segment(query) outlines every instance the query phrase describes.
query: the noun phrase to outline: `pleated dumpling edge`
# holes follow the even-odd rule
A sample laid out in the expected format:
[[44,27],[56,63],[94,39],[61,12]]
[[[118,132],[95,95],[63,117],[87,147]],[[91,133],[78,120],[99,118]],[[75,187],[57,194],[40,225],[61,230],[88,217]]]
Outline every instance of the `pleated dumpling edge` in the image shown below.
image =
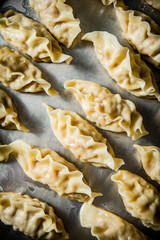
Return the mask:
[[101,133],[100,133],[90,124],[85,120],[80,117],[77,113],[71,111],[58,109],[54,110],[51,106],[46,105],[47,110],[50,120],[52,129],[56,137],[64,147],[70,150],[76,158],[80,159],[83,162],[89,163],[97,167],[103,167],[110,168],[114,170],[118,170],[124,162],[121,158],[116,158],[113,150],[110,144],[107,139],[103,137]]
[[35,181],[38,181],[49,186],[53,190],[63,197],[75,200],[82,202],[92,202],[95,197],[103,195],[100,193],[92,192],[92,191],[84,177],[82,172],[79,171],[74,165],[63,158],[54,151],[50,149],[46,148],[38,148],[30,145],[21,140],[16,140],[9,145],[12,150],[12,155],[15,157],[22,168],[27,175],[28,176]]
[[87,119],[92,122],[95,122],[98,127],[104,130],[107,130],[115,132],[126,132],[128,137],[130,137],[134,140],[136,140],[143,136],[148,134],[144,127],[143,123],[143,119],[139,112],[136,111],[136,107],[132,101],[128,100],[122,99],[120,95],[111,93],[108,89],[102,86],[95,82],[88,81],[82,80],[74,79],[72,80],[66,81],[64,85],[65,89],[69,90],[69,91],[73,92],[76,98],[80,104],[83,110],[87,115]]
[[12,100],[6,92],[1,89],[0,90],[0,126],[2,129],[17,130],[27,132],[31,131],[30,130],[24,126],[22,122],[19,119],[18,115],[17,110]]
[[19,50],[28,55],[32,57],[34,61],[39,62],[47,62],[60,63],[65,62],[69,64],[73,58],[71,56],[64,54],[56,39],[39,23],[32,19],[27,17],[23,14],[12,10],[8,10],[7,12],[0,12],[0,31],[5,40]]
[[97,57],[105,69],[106,69],[112,79],[113,78],[117,83],[120,87],[128,91],[137,97],[156,98],[160,101],[160,92],[156,83],[154,75],[150,68],[147,65],[140,57],[140,55],[133,52],[126,47],[121,46],[115,36],[105,31],[93,31],[95,32],[86,33],[81,39],[93,42],[94,47]]

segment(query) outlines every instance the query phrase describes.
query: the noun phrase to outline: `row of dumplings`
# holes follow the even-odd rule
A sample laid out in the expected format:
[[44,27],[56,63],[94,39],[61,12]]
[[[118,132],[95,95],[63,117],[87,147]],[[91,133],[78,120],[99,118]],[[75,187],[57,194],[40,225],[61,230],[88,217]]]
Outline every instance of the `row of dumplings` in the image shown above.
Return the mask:
[[[85,35],[82,39],[93,42],[96,54],[99,60],[112,78],[118,82],[119,86],[127,90],[136,96],[141,97],[156,97],[159,101],[159,90],[154,79],[153,73],[143,61],[138,54],[135,54],[128,49],[122,47],[114,36],[106,32],[93,32]],[[116,14],[122,30],[124,38],[148,61],[158,68],[160,67],[160,28],[150,17],[137,11],[129,10],[122,0],[101,0],[105,5],[114,4]],[[126,209],[135,217],[139,217],[145,226],[151,227],[151,225],[146,222],[144,215],[149,219],[151,215],[145,212],[146,202],[151,202],[150,208],[157,212],[156,218],[159,219],[160,213],[160,203],[156,196],[150,188],[142,179],[127,171],[120,170],[110,178],[118,184],[118,190],[121,196]],[[123,232],[123,227],[120,227],[117,221],[105,211],[90,205],[83,204],[80,214],[82,226],[91,228],[92,235],[97,237],[99,239],[107,238],[116,239],[146,239],[145,236],[134,235],[133,230],[124,231]],[[160,161],[159,148],[154,146],[144,147],[138,145],[134,145],[140,154],[143,166],[147,174],[154,180],[158,181],[160,169]],[[158,0],[145,0],[154,7],[160,10],[160,4]],[[151,203],[153,198],[157,202],[157,206]],[[118,235],[113,229],[117,227],[119,231]],[[158,228],[152,226],[154,230],[159,230]],[[125,230],[129,227],[126,224]],[[105,223],[105,228],[101,227]],[[109,232],[113,230],[113,235]],[[136,81],[138,77],[140,81]],[[159,193],[156,189],[157,193],[159,197]],[[134,196],[133,192],[137,192]],[[149,78],[152,79],[150,82]]]
[[[100,32],[97,31],[85,34],[81,39],[93,42],[97,57],[109,74],[118,84],[122,88],[128,91],[138,97],[156,98],[160,101],[160,94],[153,72],[141,58],[139,54],[134,53],[126,47],[121,46],[115,36],[107,32]],[[71,57],[64,54],[58,43],[46,29],[42,25],[20,13],[18,13],[10,9],[9,11],[0,13],[0,31],[6,41],[24,53],[32,57],[34,61],[39,61],[59,63],[65,61],[69,63],[71,61]],[[138,12],[127,10],[122,1],[116,1],[114,4],[123,32],[123,36],[144,56],[157,67],[159,67],[160,61],[160,31],[159,26],[146,16],[143,19]],[[51,88],[50,84],[45,81],[41,72],[32,63],[19,53],[13,50],[8,49],[1,46],[0,50],[1,54],[0,63],[1,74],[0,79],[3,84],[15,90],[32,92],[45,91],[50,95],[58,93]],[[15,61],[19,60],[21,64],[17,64],[13,67]],[[139,49],[142,44],[143,52]],[[53,8],[52,4],[48,6]],[[128,29],[129,33],[124,31]],[[128,26],[124,25],[128,22]],[[142,42],[137,42],[137,39]]]
[[[82,80],[72,80],[65,83],[65,88],[73,92],[77,99],[80,103],[89,120],[96,123],[97,127],[115,132],[126,132],[128,136],[135,140],[136,139],[147,134],[146,130],[144,128],[141,115],[136,111],[136,107],[131,101],[122,99],[119,94],[113,95],[108,89],[101,86],[99,84]],[[57,139],[61,142],[64,147],[71,150],[72,153],[83,162],[91,162],[91,164],[101,167],[108,167],[114,170],[116,170],[121,167],[124,163],[123,159],[115,158],[113,149],[107,139],[105,138],[91,125],[74,112],[65,110],[57,109],[55,110],[49,106],[46,106],[50,119],[52,128]],[[16,109],[8,95],[1,89],[0,110],[0,119],[1,127],[5,128],[22,130],[27,132],[28,130],[18,119]],[[158,177],[158,173],[159,169],[158,162],[151,167],[153,171],[152,175],[156,180]],[[141,147],[138,147],[139,151],[141,151]],[[152,165],[149,161],[148,165]]]
[[[123,0],[102,0],[102,2],[106,5],[113,3],[120,26],[122,30],[123,36],[138,52],[144,56],[146,60],[152,63],[155,67],[160,68],[160,36],[159,38],[160,32],[160,27],[147,15],[138,11],[133,10],[129,10],[127,6],[125,5]],[[148,2],[155,2],[158,7],[159,4],[159,0],[148,0]]]
[[[11,153],[14,156],[26,174],[35,181],[38,181],[44,184],[48,184],[51,189],[57,192],[60,196],[80,201],[81,202],[85,202],[81,208],[80,213],[80,221],[82,226],[91,228],[92,234],[100,239],[104,236],[112,239],[116,236],[119,238],[125,239],[131,237],[131,239],[149,239],[145,236],[131,224],[114,214],[96,207],[91,204],[94,198],[102,195],[99,193],[92,192],[82,173],[71,163],[67,161],[51,149],[45,149],[34,147],[20,140],[17,140],[8,145],[0,145],[0,160],[7,162]],[[36,199],[32,199],[28,196],[15,193],[0,193],[0,218],[5,223],[13,226],[15,230],[19,230],[34,238],[53,239],[68,239],[68,234],[65,232],[64,227],[60,219],[56,217],[52,208]],[[111,179],[117,183],[119,193],[128,212],[133,216],[140,219],[145,226],[150,227],[154,230],[159,231],[160,227],[159,210],[160,212],[160,195],[156,188],[141,177],[126,170],[119,170],[118,172],[112,175]],[[136,145],[136,147],[140,153],[142,161],[144,165],[150,161],[160,161],[160,149],[153,147],[141,147]],[[104,224],[100,224],[102,220]],[[152,165],[150,163],[148,167]]]
[[[115,36],[106,32],[95,32],[86,34],[82,38],[82,40],[92,41],[98,58],[111,77],[124,89],[139,97],[144,97],[157,98],[159,101],[159,90],[156,84],[154,75],[150,69],[140,57],[138,54],[135,54],[127,48],[120,45]],[[62,53],[62,50],[58,43],[53,37],[42,25],[20,13],[10,10],[9,11],[0,13],[0,31],[6,41],[19,50],[33,58],[34,61],[39,61],[59,63],[65,61],[69,63],[72,57]],[[122,1],[114,1],[115,9],[123,32],[123,36],[144,56],[158,68],[160,64],[160,30],[158,25],[147,16],[138,12],[131,10],[127,10],[127,8]],[[75,19],[74,18],[71,8],[65,9],[67,5],[63,3],[65,1],[54,1],[50,0],[46,1],[46,5],[34,0],[29,2],[40,15],[46,26],[55,37],[66,46],[68,46],[61,40],[65,38],[71,41],[69,48],[77,35],[80,31],[79,26],[79,20]],[[31,64],[15,51],[15,57],[13,51],[1,48],[2,55],[1,60],[1,68],[4,73],[0,80],[7,86],[12,79],[10,75],[17,73],[17,79],[21,72],[26,75],[31,74],[33,77],[33,72],[37,72]],[[24,65],[12,69],[13,63],[18,57],[20,61],[24,61],[33,71],[24,73]],[[13,82],[9,85],[16,90],[23,89],[22,81],[18,83]],[[10,64],[7,64],[5,52],[12,56]],[[37,73],[36,82],[43,83],[41,74]],[[21,80],[26,81],[26,85],[30,84],[29,79],[21,76]],[[52,31],[55,28],[57,32],[61,30],[61,38]],[[66,21],[62,22],[65,18],[66,11],[68,11],[69,16]],[[54,14],[55,22],[51,20],[50,13]],[[51,22],[52,22],[56,25],[51,27]],[[70,34],[71,28],[74,34],[75,35]],[[37,91],[42,91],[43,89],[37,89]],[[49,94],[46,87],[45,91]],[[72,41],[69,39],[72,37]],[[9,70],[11,67],[11,73]]]
[[[85,202],[93,201],[94,197],[102,195],[101,194],[92,192],[85,180],[82,173],[52,150],[34,148],[18,139],[8,146],[1,146],[5,155],[1,157],[2,161],[8,158],[10,152],[15,156],[27,175],[34,180],[47,184],[61,196]],[[114,95],[108,89],[104,88],[98,84],[81,80],[73,80],[65,82],[65,88],[73,92],[86,114],[88,120],[95,122],[98,127],[107,130],[118,132],[126,132],[128,136],[135,140],[147,134],[142,122],[142,117],[136,110],[135,104],[130,101],[122,99],[119,94]],[[106,32],[93,32],[86,35],[82,38],[93,42],[97,56],[112,78],[116,80],[119,85],[133,94],[142,97],[150,97],[160,99],[159,91],[152,72],[139,55],[135,54],[128,49],[121,46],[113,35]],[[51,125],[57,139],[77,157],[83,162],[87,162],[99,167],[107,167],[116,170],[124,163],[122,159],[115,158],[113,150],[108,141],[92,126],[84,120],[76,113],[59,109],[55,110],[48,106],[46,107],[51,121]],[[35,61],[70,62],[71,57],[64,54],[56,41],[41,25],[19,13],[13,11],[9,11],[1,15],[0,24],[0,30],[6,41],[7,41],[24,53],[31,56]],[[134,216],[140,218],[145,225],[156,230],[160,230],[160,220],[156,218],[160,208],[160,196],[157,190],[150,184],[140,177],[127,171],[119,170],[111,179],[119,184],[119,192],[124,199],[124,203],[128,211]],[[2,46],[1,49],[4,54],[1,66],[3,75],[0,79],[7,87],[24,92],[34,92],[45,91],[50,95],[55,95],[56,91],[51,88],[50,84],[45,81],[40,70],[18,52],[9,49]],[[124,220],[113,214],[86,203],[82,206],[80,213],[81,226],[92,227],[92,234],[100,239],[103,235],[114,238],[118,234],[119,237],[132,237],[132,239],[148,239],[144,235]],[[32,218],[28,218],[29,223],[22,223],[22,229],[18,220],[8,216],[8,220],[7,224],[12,224],[16,230],[18,229],[33,237],[42,237],[45,239],[52,239],[54,233],[54,239],[68,239],[68,235],[64,229],[63,224],[59,225],[60,229],[57,230],[54,217],[51,233],[34,224],[34,229],[24,228],[24,224],[31,226]],[[159,181],[159,175],[157,169],[157,165],[159,168],[159,156],[160,150],[155,147],[143,147],[135,145],[142,156],[143,166],[152,179]],[[40,15],[43,21],[52,34],[61,42],[69,48],[71,44],[60,41],[63,37],[58,38],[56,34],[51,31],[53,25],[56,21],[47,21],[46,14],[51,11],[57,18],[62,17],[57,11],[52,12],[53,8],[52,4],[57,4],[56,8],[63,10],[63,1],[46,1],[46,5],[43,6],[40,1],[30,1],[30,3]],[[17,207],[17,212],[20,208],[15,201],[19,198],[23,202],[25,198],[28,199],[31,205],[25,214],[29,214],[35,201],[40,201],[28,197],[11,193],[3,193],[0,206],[6,207],[10,207],[13,198]],[[14,58],[22,59],[21,64],[13,67],[13,63],[6,58],[11,55]],[[100,222],[98,217],[103,218],[107,226],[97,226]],[[23,28],[25,35],[20,39],[18,37]],[[122,2],[115,2],[115,6],[120,9]],[[2,211],[1,219],[5,222],[6,216],[3,219],[3,214],[8,211]],[[2,91],[5,98],[11,102],[10,98]],[[114,44],[112,49],[107,47],[111,42]],[[74,21],[75,27],[79,26],[79,21]],[[112,224],[112,220],[117,222],[116,228]],[[151,167],[151,162],[156,163],[155,168]],[[1,106],[5,109],[4,104],[7,101],[2,101]],[[139,189],[143,192],[142,199],[140,199],[141,195]],[[44,172],[44,175],[36,175],[40,172]],[[10,38],[14,31],[15,38]],[[136,211],[137,205],[141,211]],[[30,74],[30,67],[34,70]],[[51,228],[46,223],[47,229]],[[46,36],[45,42],[42,36]],[[12,108],[16,114],[15,107]],[[3,196],[8,199],[4,201]],[[44,219],[44,212],[41,217]],[[9,54],[5,56],[7,50]],[[11,81],[7,81],[9,76]],[[35,230],[40,228],[40,232]],[[122,8],[121,12],[126,11]],[[35,46],[36,42],[40,44]],[[49,7],[50,11],[46,11]],[[47,170],[44,166],[48,166]],[[69,6],[71,15],[72,12]],[[5,117],[7,118],[8,112]]]

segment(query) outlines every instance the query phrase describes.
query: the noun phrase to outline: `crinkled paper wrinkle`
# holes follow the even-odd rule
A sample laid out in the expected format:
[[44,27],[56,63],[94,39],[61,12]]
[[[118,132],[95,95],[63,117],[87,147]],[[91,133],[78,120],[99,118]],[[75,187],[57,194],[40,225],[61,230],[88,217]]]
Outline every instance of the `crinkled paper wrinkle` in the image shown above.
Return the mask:
[[59,93],[55,90],[51,88],[51,84],[46,81],[43,77],[42,72],[36,67],[26,58],[18,52],[3,46],[0,46],[0,80],[5,86],[10,88],[16,91],[25,92],[30,92],[32,93],[44,91],[49,95],[53,96],[57,94]]
[[16,108],[11,99],[6,92],[1,89],[0,90],[0,127],[6,129],[11,129],[23,131],[27,132],[29,131],[20,121],[18,117],[18,114]]
[[145,171],[151,179],[157,181],[160,185],[160,148],[159,148],[155,146],[143,146],[137,145],[135,144],[134,146],[137,150],[140,156],[141,161],[144,169]]
[[96,31],[94,32],[88,33],[83,36],[81,40],[85,40],[93,42],[94,47],[97,57],[103,66],[108,72],[111,77],[117,82],[120,87],[128,91],[137,97],[141,97],[156,98],[160,101],[160,92],[157,85],[153,74],[151,70],[144,61],[140,58],[139,54],[136,54],[132,52],[126,47],[121,46],[115,36],[105,31]]
[[12,225],[14,230],[18,230],[33,238],[38,239],[50,240],[53,239],[62,240],[69,239],[69,235],[65,230],[61,219],[57,217],[55,213],[53,208],[35,198],[33,199],[27,195],[23,195],[20,193],[4,192],[0,192],[0,218],[4,223],[8,225]]
[[42,1],[36,0],[29,0],[31,7],[35,9],[37,13],[41,16],[42,20],[45,25],[57,40],[63,44],[68,48],[70,48],[71,47],[74,40],[80,32],[81,30],[79,24],[80,26],[80,21],[79,19],[75,19],[73,13],[73,9],[68,5],[64,3],[66,1],[62,0],[46,0],[45,2],[41,0]]
[[123,2],[123,0],[118,0],[114,5],[116,10],[116,14],[120,24],[123,34],[124,38],[129,41],[132,46],[141,54],[143,54],[147,61],[151,62],[155,67],[160,68],[160,27],[148,16],[143,13],[136,11],[132,10],[128,10],[128,8]]
[[38,181],[44,184],[48,184],[51,189],[55,191],[61,196],[68,198],[73,199],[84,202],[93,201],[94,197],[102,195],[98,193],[93,193],[87,183],[82,173],[72,164],[68,162],[63,158],[59,156],[56,152],[50,149],[43,149],[37,148],[25,143],[20,140],[18,140],[10,144],[13,151],[12,155],[13,154],[19,163],[26,174],[35,181]]
[[39,62],[43,61],[44,62],[50,62],[59,63],[64,62],[69,63],[72,59],[72,57],[63,53],[61,48],[58,43],[52,36],[42,25],[35,21],[27,17],[23,14],[16,12],[12,10],[10,10],[4,13],[0,12],[0,31],[6,41],[24,53],[32,57],[35,61]]
[[121,196],[125,206],[128,212],[134,217],[141,219],[142,223],[147,227],[151,227],[153,230],[158,231],[160,230],[160,218],[158,217],[160,212],[160,195],[156,188],[141,177],[128,171],[124,170],[119,170],[116,174],[112,175],[111,179],[118,184],[118,191]]
[[84,204],[83,204],[80,210],[80,221],[82,226],[85,227],[90,228],[93,236],[97,237],[97,239],[102,240],[106,239],[115,240],[115,239],[120,240],[127,240],[125,239],[134,240],[147,240],[148,238],[131,224],[126,221],[122,218],[112,213],[102,209],[86,203]]
[[90,121],[95,122],[98,127],[105,130],[109,130],[115,132],[126,132],[128,136],[135,140],[147,134],[147,132],[144,127],[142,121],[142,117],[136,110],[134,103],[128,100],[123,100],[119,94],[113,94],[107,89],[96,83],[83,80],[78,80],[74,80],[66,81],[64,87],[69,91],[73,92],[76,98],[81,105],[84,111],[87,115],[87,119]]
[[50,118],[52,130],[57,138],[65,148],[69,149],[73,153],[75,157],[80,159],[82,162],[86,162],[99,167],[108,167],[112,169],[117,170],[120,166],[124,164],[123,159],[115,158],[113,150],[108,141],[91,125],[86,121],[82,119],[79,115],[74,112],[65,110],[57,109],[55,110],[46,105],[48,114]]

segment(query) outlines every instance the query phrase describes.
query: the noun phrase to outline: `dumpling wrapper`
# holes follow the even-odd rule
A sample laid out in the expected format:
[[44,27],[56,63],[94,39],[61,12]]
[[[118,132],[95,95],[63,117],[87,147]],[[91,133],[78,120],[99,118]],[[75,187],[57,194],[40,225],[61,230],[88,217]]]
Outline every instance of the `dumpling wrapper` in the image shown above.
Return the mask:
[[60,196],[80,201],[84,202],[91,201],[97,196],[103,195],[98,193],[93,193],[84,178],[83,173],[78,170],[75,166],[61,157],[54,151],[50,149],[43,149],[30,146],[32,145],[27,144],[21,140],[16,140],[9,145],[12,149],[12,154],[17,160],[26,174],[32,179],[36,181],[40,182],[44,184],[48,184],[51,189],[57,192]]
[[124,38],[129,41],[129,42],[140,54],[144,55],[145,59],[154,65],[155,67],[160,68],[160,27],[147,15],[138,11],[132,10],[128,10],[128,8],[123,2],[123,0],[117,0],[114,5],[116,10],[116,14],[122,30]]
[[81,24],[80,23],[79,19],[75,19],[73,14],[73,10],[68,4],[64,4],[66,0],[44,0],[46,1],[40,0],[29,0],[31,7],[35,9],[35,11],[39,14],[42,19],[43,22],[56,39],[68,48],[70,48],[74,40],[81,30],[79,26]]
[[35,66],[26,58],[17,51],[14,50],[0,45],[0,80],[5,86],[10,88],[16,91],[33,93],[38,92],[44,91],[49,95],[53,96],[57,94],[59,93],[55,90],[51,88],[51,84],[45,80],[43,76],[41,71]]
[[30,130],[25,127],[20,121],[18,117],[18,114],[16,108],[11,99],[6,92],[1,89],[0,90],[0,128],[7,129],[11,129],[23,131],[27,132],[30,131]]
[[0,12],[0,31],[6,41],[19,50],[28,55],[32,57],[34,61],[39,62],[43,61],[44,62],[62,63],[63,62],[70,63],[72,57],[63,53],[61,48],[58,43],[46,29],[39,23],[25,16],[25,15],[12,10],[5,12]]
[[105,31],[97,31],[85,34],[81,39],[93,42],[94,47],[97,57],[103,66],[108,72],[111,77],[117,82],[120,87],[128,91],[137,97],[141,97],[156,98],[160,101],[160,92],[157,85],[153,74],[151,70],[147,65],[140,57],[140,55],[132,52],[126,47],[121,46],[115,36]]
[[3,223],[13,226],[13,229],[17,231],[18,230],[31,237],[36,239],[51,240],[62,240],[69,239],[69,234],[65,231],[63,223],[61,219],[57,217],[52,207],[41,201],[36,198],[32,198],[27,195],[22,195],[21,193],[5,192],[0,192],[0,218]]
[[111,131],[116,132],[126,132],[128,136],[135,140],[147,134],[148,133],[145,129],[142,122],[142,117],[136,110],[134,103],[128,100],[122,99],[119,94],[112,94],[108,89],[103,87],[97,83],[88,81],[80,80],[69,80],[71,81],[66,81],[64,87],[68,90],[74,93],[76,98],[81,105],[83,110],[87,115],[87,119],[90,121],[95,122],[98,127],[102,129]]
[[145,171],[151,179],[157,181],[160,185],[160,148],[159,148],[155,146],[140,146],[135,144],[134,146],[137,150],[140,155],[140,157],[143,167]]
[[147,240],[148,238],[141,232],[131,224],[122,218],[112,213],[102,209],[86,203],[84,203],[81,208],[80,211],[80,220],[82,227],[86,227],[91,229],[91,234],[97,238],[99,240]]
[[120,168],[124,163],[123,159],[115,158],[114,152],[107,139],[102,136],[95,128],[77,114],[75,112],[64,110],[58,109],[54,110],[51,106],[46,105],[47,111],[50,118],[51,126],[54,133],[57,138],[63,146],[71,151],[75,157],[79,159],[83,162],[91,164],[97,167],[103,167],[110,168],[116,170]]
[[4,161],[7,162],[12,151],[12,148],[8,145],[2,145],[0,142],[0,162]]
[[112,175],[111,179],[118,184],[118,191],[128,212],[134,217],[141,219],[142,223],[147,227],[149,227],[156,231],[160,231],[160,194],[155,187],[146,181],[141,177],[128,171],[124,170],[119,170],[116,174]]
[[154,8],[160,11],[160,1],[158,0],[145,0],[146,2]]

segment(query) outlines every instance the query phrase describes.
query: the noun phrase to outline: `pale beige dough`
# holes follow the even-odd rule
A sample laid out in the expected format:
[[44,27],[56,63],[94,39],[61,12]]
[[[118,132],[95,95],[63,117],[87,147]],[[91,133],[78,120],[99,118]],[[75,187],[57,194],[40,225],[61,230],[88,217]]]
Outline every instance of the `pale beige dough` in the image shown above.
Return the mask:
[[43,76],[41,71],[35,66],[26,58],[17,51],[14,50],[0,45],[0,80],[5,86],[10,88],[16,91],[34,93],[44,91],[49,95],[53,96],[57,94],[59,93],[55,90],[51,88],[51,84],[45,80]]
[[151,179],[157,181],[160,185],[160,148],[155,146],[144,146],[136,145],[136,144],[134,145],[138,152],[139,153],[142,164],[145,171]]
[[156,231],[160,231],[160,194],[154,186],[149,183],[141,177],[126,170],[119,170],[118,172],[113,175],[112,175],[111,179],[118,184],[118,191],[122,198],[124,204],[128,212],[134,217],[141,219],[142,223],[147,227],[149,227]]
[[52,240],[62,240],[69,239],[69,234],[65,231],[63,223],[61,219],[57,217],[52,207],[41,201],[36,198],[32,198],[27,195],[22,195],[21,193],[5,192],[0,192],[0,218],[2,222],[13,227],[14,230],[18,230],[31,237],[35,239]]
[[16,108],[11,99],[6,92],[1,89],[0,90],[0,127],[6,129],[13,129],[27,132],[29,131],[20,121],[18,117],[18,114]]
[[99,240],[147,240],[148,238],[141,232],[131,224],[120,217],[112,213],[102,209],[86,203],[84,204],[83,204],[80,210],[80,221],[82,226],[91,229],[91,234],[97,238]]
[[61,48],[58,43],[48,31],[39,23],[25,16],[25,15],[12,10],[5,12],[0,12],[0,31],[6,41],[13,46],[24,53],[32,57],[34,61],[41,62],[41,61],[46,62],[60,63],[65,62],[70,63],[72,57],[63,53]]
[[107,71],[112,78],[117,82],[120,87],[128,91],[134,95],[138,97],[157,98],[160,102],[160,92],[156,83],[155,78],[151,70],[147,65],[140,57],[140,55],[133,52],[126,47],[121,46],[115,36],[105,31],[96,31],[89,33],[85,34],[81,39],[93,42],[94,47],[97,57],[103,66]]
[[155,67],[160,68],[160,27],[147,15],[138,11],[132,10],[128,10],[128,8],[123,2],[123,0],[118,0],[118,1],[114,3],[115,8],[117,17],[120,24],[121,30],[122,28],[123,37],[130,42],[130,43],[140,54],[144,55],[145,59],[153,64]]
[[74,93],[75,96],[79,103],[81,104],[82,108],[87,115],[87,119],[90,121],[95,122],[98,127],[102,129],[111,131],[116,132],[126,132],[128,136],[135,140],[147,134],[147,132],[144,127],[142,121],[142,117],[136,110],[134,103],[128,100],[122,99],[119,94],[112,94],[108,89],[103,87],[97,83],[89,81],[81,80],[71,80],[65,82],[64,87],[68,90]]
[[97,167],[103,167],[110,168],[116,170],[120,168],[124,164],[123,160],[119,158],[115,158],[114,152],[107,139],[102,136],[95,128],[77,114],[74,112],[65,110],[57,109],[55,110],[49,106],[46,105],[48,114],[50,118],[51,126],[54,133],[57,138],[65,148],[69,149],[73,153],[75,157],[79,159],[83,162],[89,163]]
[[10,146],[12,150],[12,154],[17,160],[26,174],[35,181],[38,181],[44,184],[48,184],[51,189],[57,192],[60,196],[80,201],[85,202],[93,200],[97,196],[103,195],[98,193],[93,193],[84,178],[83,173],[78,170],[75,166],[61,157],[54,151],[50,149],[45,149],[33,147],[26,143],[21,140],[17,140],[11,143]]
[[80,23],[79,19],[75,19],[73,14],[73,10],[69,5],[65,3],[67,1],[65,0],[44,0],[46,1],[40,0],[29,0],[31,7],[35,9],[42,19],[42,20],[45,25],[57,40],[63,44],[68,48],[71,47],[72,44],[77,35],[79,34],[81,30],[79,26],[81,24]]

